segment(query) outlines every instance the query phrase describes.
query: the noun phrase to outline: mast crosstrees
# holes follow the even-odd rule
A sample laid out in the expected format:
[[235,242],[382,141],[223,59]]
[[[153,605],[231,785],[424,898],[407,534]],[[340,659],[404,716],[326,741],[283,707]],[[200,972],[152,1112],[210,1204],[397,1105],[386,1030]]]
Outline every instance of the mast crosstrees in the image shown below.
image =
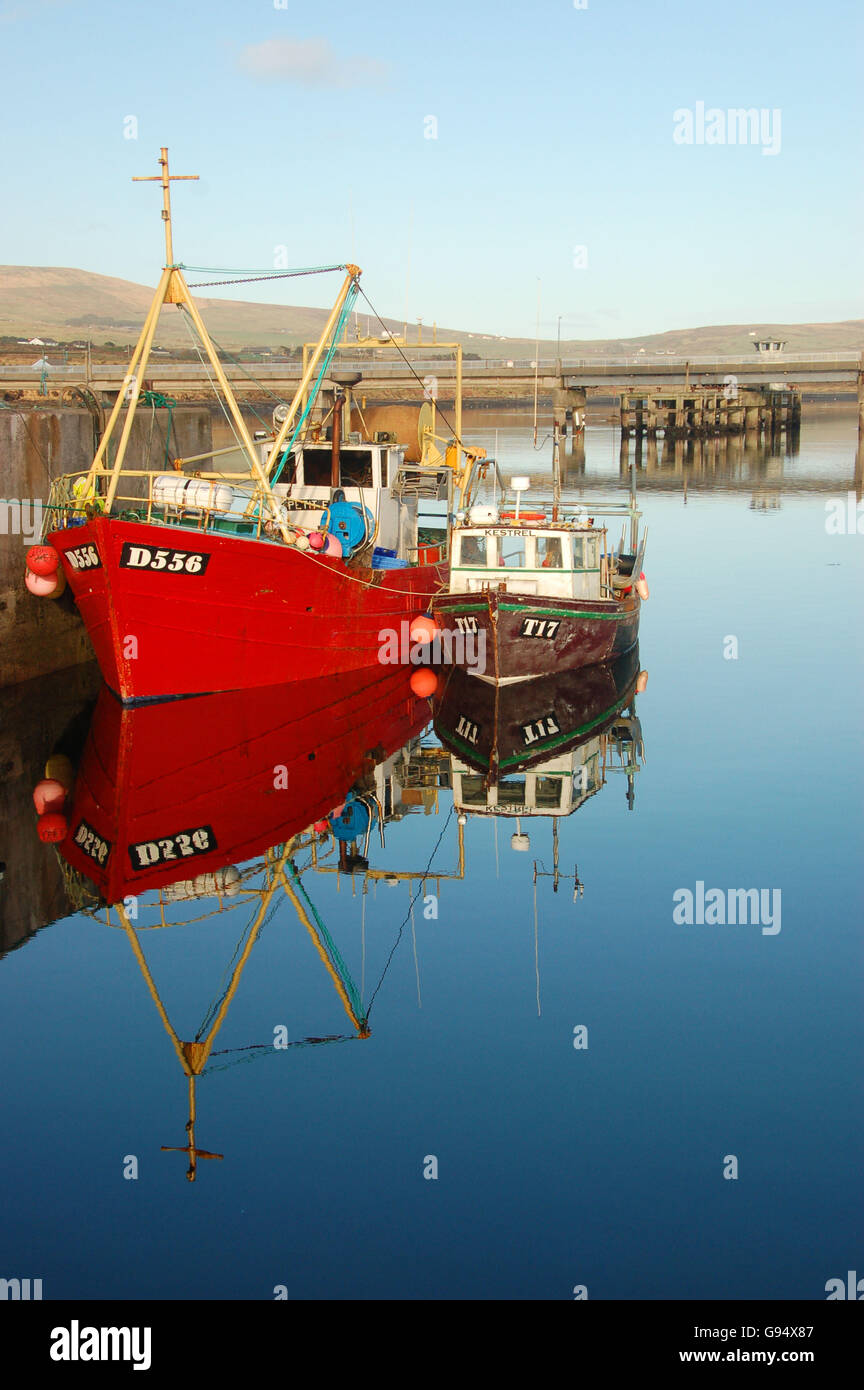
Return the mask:
[[167,147],[161,147],[159,162],[161,169],[160,175],[148,176],[133,176],[132,182],[145,181],[161,182],[163,192],[163,204],[162,217],[164,224],[166,251],[166,259],[165,268],[174,268],[172,229],[171,222],[170,187],[170,181],[195,181],[199,180],[199,175],[172,175],[169,171],[168,151]]

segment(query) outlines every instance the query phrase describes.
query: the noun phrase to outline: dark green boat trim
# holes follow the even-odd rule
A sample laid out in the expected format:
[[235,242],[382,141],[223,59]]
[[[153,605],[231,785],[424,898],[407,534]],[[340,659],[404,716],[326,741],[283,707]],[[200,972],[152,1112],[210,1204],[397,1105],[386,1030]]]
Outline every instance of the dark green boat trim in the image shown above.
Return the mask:
[[[589,619],[619,621],[633,614],[620,611],[590,611],[564,610],[532,607],[528,604],[506,604],[502,603],[497,606],[502,612],[518,612],[530,616]],[[489,612],[487,604],[442,605],[441,609],[442,613],[462,613],[485,614]]]
[[[596,718],[560,736],[540,741],[517,755],[499,760],[498,767],[503,769],[523,761],[527,758],[535,759],[539,752],[550,751],[561,744],[571,741],[590,731],[598,725],[606,722],[621,710],[628,701],[623,697]],[[448,732],[448,741],[479,761],[477,750],[456,735]],[[491,760],[486,759],[487,766],[491,767]]]

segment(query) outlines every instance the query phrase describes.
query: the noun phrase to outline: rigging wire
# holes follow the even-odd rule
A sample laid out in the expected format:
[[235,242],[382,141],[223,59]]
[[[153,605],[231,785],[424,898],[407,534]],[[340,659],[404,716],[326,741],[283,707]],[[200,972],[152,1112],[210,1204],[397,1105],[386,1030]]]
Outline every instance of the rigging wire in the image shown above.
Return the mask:
[[375,998],[387,973],[402,936],[405,927],[411,917],[413,906],[422,892],[430,872],[431,866],[440,845],[455,811],[452,803],[444,825],[434,846],[417,889],[411,899],[408,912],[400,925],[395,942],[390,952],[379,980],[375,987],[364,1015],[368,1021]]
[[[364,299],[381,326],[389,336],[389,340],[401,357],[411,373],[423,388],[425,396],[426,387],[424,382],[409,359],[403,352],[399,344],[393,340],[391,332],[372,303],[363,286],[359,287],[359,293]],[[446,415],[436,402],[436,413],[441,416],[459,446],[464,449],[463,441]]]
[[538,1016],[541,1016],[540,987],[539,956],[538,908],[537,907],[537,879],[535,873],[534,882],[534,900],[533,904],[534,908],[534,948],[536,991],[536,996]]
[[227,424],[239,451],[245,453],[245,447],[237,432],[235,424],[210,372],[210,367],[203,354],[201,346],[195,336],[186,307],[182,304],[178,304],[184,322],[194,349],[205,372],[214,395],[218,401]]
[[[257,908],[253,906],[252,915],[243,930],[230,960],[223,971],[221,990],[213,999],[195,1036],[195,1041],[199,1041],[217,1012],[223,1001],[230,985],[230,976],[234,965],[245,944],[254,924]],[[259,932],[259,939],[265,928],[272,919],[277,905],[273,904],[270,908],[260,925]]]
[[[280,404],[284,403],[284,397],[275,392],[246,368],[243,362],[216,340],[210,332],[211,341],[221,355],[237,368],[264,393],[268,395],[276,402]],[[270,428],[273,423],[260,416],[252,403],[247,403],[260,422]]]
[[194,273],[233,275],[240,278],[225,279],[194,283],[189,282],[189,288],[196,288],[294,278],[346,270],[347,266],[343,264],[306,268],[276,272],[254,269],[221,268],[189,266],[181,263],[177,268]]
[[420,980],[419,963],[417,949],[417,943],[414,912],[414,906],[412,901],[410,908],[410,915],[413,945],[417,993],[418,1007],[422,1009],[422,1004]]
[[355,278],[345,297],[339,317],[332,333],[329,346],[323,354],[319,371],[304,408],[298,418],[290,439],[282,445],[281,458],[270,482],[272,486],[276,484],[281,476],[295,443],[314,405],[344,329],[346,323],[354,307],[359,289],[359,283]]
[[288,1042],[275,1049],[272,1041],[266,1043],[242,1045],[235,1048],[215,1050],[211,1053],[211,1057],[234,1055],[233,1060],[217,1065],[207,1065],[200,1075],[209,1075],[214,1072],[226,1071],[235,1066],[252,1062],[267,1054],[275,1055],[285,1049],[300,1048],[331,1043],[359,1041],[356,1034],[310,1036]]

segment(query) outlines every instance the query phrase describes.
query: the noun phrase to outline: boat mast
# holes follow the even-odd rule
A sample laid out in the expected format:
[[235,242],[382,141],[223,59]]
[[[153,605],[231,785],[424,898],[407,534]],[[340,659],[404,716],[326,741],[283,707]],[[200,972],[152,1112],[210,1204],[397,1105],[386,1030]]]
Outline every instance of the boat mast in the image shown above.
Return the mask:
[[162,217],[165,235],[165,265],[125,377],[89,473],[91,481],[97,472],[104,472],[103,462],[122,407],[128,396],[128,409],[118,444],[105,503],[105,512],[109,512],[114,500],[141,392],[143,374],[149,359],[162,304],[173,303],[185,307],[195,327],[228,406],[240,443],[263,494],[270,517],[278,526],[283,538],[287,540],[287,529],[245,421],[216,351],[192,297],[180,267],[174,261],[170,196],[170,182],[175,181],[195,181],[198,175],[177,176],[169,173],[168,147],[161,147],[159,162],[162,171],[157,176],[134,176],[132,181],[159,182],[162,187],[163,200]]
[[558,419],[554,417],[553,422],[553,500],[552,521],[557,523],[559,516],[559,509],[561,501],[561,473],[560,450],[560,432]]
[[360,268],[352,264],[345,266],[347,274],[321,336],[309,360],[305,365],[301,379],[285,418],[277,434],[270,447],[266,465],[265,476],[268,481],[278,460],[281,449],[294,423],[316,368],[324,352],[327,341],[334,332],[342,309],[349,292],[361,274]]

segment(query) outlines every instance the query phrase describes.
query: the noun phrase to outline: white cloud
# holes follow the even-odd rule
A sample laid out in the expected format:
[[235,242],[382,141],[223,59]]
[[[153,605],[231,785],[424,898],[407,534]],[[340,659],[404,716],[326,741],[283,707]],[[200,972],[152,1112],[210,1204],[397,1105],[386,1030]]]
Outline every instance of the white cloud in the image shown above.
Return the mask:
[[69,4],[69,0],[28,0],[27,4],[5,4],[0,7],[0,24],[10,24],[29,19],[38,19],[41,11],[53,6]]
[[273,38],[257,44],[248,45],[240,52],[238,61],[242,70],[255,79],[266,81],[286,81],[313,88],[344,88],[382,79],[386,73],[386,66],[375,59],[360,55],[340,57],[326,39],[293,39]]

